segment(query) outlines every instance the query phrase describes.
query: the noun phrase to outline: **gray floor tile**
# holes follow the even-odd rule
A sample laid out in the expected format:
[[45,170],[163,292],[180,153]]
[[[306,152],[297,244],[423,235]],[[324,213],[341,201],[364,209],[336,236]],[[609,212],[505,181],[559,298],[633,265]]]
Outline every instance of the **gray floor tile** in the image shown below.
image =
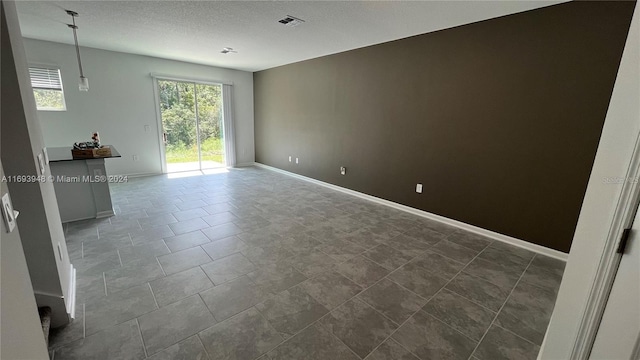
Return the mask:
[[212,215],[217,214],[223,212],[227,212],[235,208],[230,204],[226,202],[222,202],[224,203],[218,203],[202,207],[203,210]]
[[120,260],[117,252],[110,252],[99,258],[87,258],[79,259],[73,262],[73,264],[76,269],[78,273],[84,276],[95,276],[102,275],[103,272],[112,270],[120,268],[121,266]]
[[422,359],[464,360],[468,359],[476,346],[476,342],[466,337],[433,317],[423,312],[419,312],[412,316],[393,336],[394,341],[395,340],[405,348]]
[[218,322],[222,321],[251,307],[267,299],[271,294],[261,287],[255,284],[246,275],[239,278],[202,292],[200,294],[205,303]]
[[459,271],[463,269],[464,264],[458,262],[444,256],[428,251],[423,254],[412,261],[412,262],[444,278],[449,279],[453,278]]
[[447,240],[454,243],[479,252],[483,250],[493,242],[493,240],[489,238],[470,232],[462,230],[458,230],[447,236]]
[[398,231],[393,229],[389,226],[386,227],[387,230],[381,235],[381,231],[373,232],[379,228],[372,228],[368,226],[355,231],[348,234],[342,237],[343,239],[354,243],[358,245],[363,247],[368,250],[379,245],[383,242],[390,239],[402,234]]
[[211,242],[201,246],[213,260],[219,259],[242,251],[247,249],[248,247],[239,237],[235,236],[225,238]]
[[386,269],[366,258],[362,256],[357,256],[357,257],[336,265],[335,269],[343,275],[358,284],[364,287],[370,286],[388,274],[389,270]]
[[420,360],[405,349],[394,340],[393,339],[389,339],[383,343],[372,353],[367,358],[367,360]]
[[95,241],[84,241],[82,244],[82,253],[84,258],[90,258],[95,259],[102,258],[116,251],[120,248],[132,245],[129,235],[127,234],[122,236],[116,237],[112,239],[102,239]]
[[144,243],[140,245],[123,247],[118,249],[118,250],[122,263],[125,264],[138,259],[150,257],[154,257],[170,253],[169,249],[168,249],[163,240],[157,240]]
[[474,353],[474,356],[481,360],[536,360],[539,350],[539,346],[529,342],[499,327],[494,325],[487,333],[485,337]]
[[257,269],[256,266],[240,253],[237,253],[214,261],[201,266],[204,271],[214,284],[218,285],[253,271]]
[[[351,339],[351,345],[373,351],[366,359],[463,358],[475,342],[460,332],[475,338],[481,331],[468,308],[483,306],[495,312],[505,305],[495,328],[519,338],[538,339],[550,313],[565,264],[516,247],[430,220],[265,170],[246,168],[220,174],[170,179],[165,176],[137,178],[126,184],[113,184],[112,193],[117,217],[64,224],[70,257],[77,269],[77,300],[86,303],[87,334],[141,316],[199,296],[213,318],[229,323],[253,312],[255,321],[249,325],[235,324],[225,328],[216,325],[195,335],[178,335],[167,320],[156,338],[165,339],[151,358],[270,359],[265,352],[280,344],[270,355],[274,358],[347,359],[360,358],[321,322],[335,316],[349,324],[342,336]],[[388,339],[388,328],[359,320],[352,310],[346,320],[340,314],[349,303],[358,303],[392,326],[413,324],[413,329],[400,335],[415,347]],[[60,348],[83,343],[78,323],[61,333]],[[269,319],[292,337],[286,342],[256,308],[268,304]],[[105,292],[105,271],[110,291],[118,284],[125,286],[151,280],[136,296],[137,285],[120,292]],[[315,318],[309,304],[334,310],[313,324],[307,325]],[[158,274],[146,260],[157,256],[167,276],[149,280]],[[223,336],[209,336],[206,354],[200,336],[217,327]],[[430,300],[438,291],[442,292],[432,302],[405,321],[414,307]],[[425,311],[428,310],[457,327],[459,332]],[[517,357],[509,346],[493,348]],[[520,284],[510,299],[506,299],[520,277]],[[177,310],[172,318],[188,322]],[[224,258],[237,259],[246,255],[250,259],[234,262]],[[534,286],[541,295],[529,296]],[[484,360],[478,351],[472,360]],[[456,301],[441,299],[447,294]],[[306,296],[291,296],[294,291]],[[192,232],[206,234],[193,237]],[[163,239],[170,238],[168,248]],[[295,334],[304,324],[309,326]],[[203,268],[216,280],[212,281]]]
[[258,266],[263,266],[276,263],[283,260],[293,256],[294,254],[285,247],[278,245],[267,245],[269,246],[257,247],[250,247],[242,251],[242,254],[248,258],[252,262]]
[[540,345],[544,337],[554,307],[556,296],[554,291],[521,282],[514,289],[496,320],[496,324],[536,344]]
[[330,220],[329,222],[336,230],[342,231],[346,233],[350,233],[358,230],[364,227],[364,224],[350,217],[341,217],[335,218]]
[[237,235],[240,239],[244,241],[247,245],[252,246],[267,246],[276,244],[280,245],[283,238],[281,235],[268,231],[258,230],[260,231],[256,231],[244,232]]
[[286,247],[289,251],[295,255],[300,255],[309,254],[316,250],[321,246],[323,246],[324,243],[310,236],[303,234],[300,235],[284,238],[278,243]]
[[295,268],[306,276],[309,277],[331,270],[335,267],[336,261],[332,258],[322,252],[315,250],[308,254],[295,255],[285,260]]
[[402,230],[405,235],[427,242],[431,244],[434,244],[443,239],[452,232],[447,226],[447,232],[437,230],[432,227],[439,227],[438,222],[433,221],[425,219],[416,220],[417,226],[408,227]]
[[108,271],[104,273],[107,287],[107,294],[116,291],[124,290],[133,286],[139,285],[164,276],[164,274],[156,258],[150,257],[130,261],[121,268]]
[[470,249],[452,242],[446,240],[442,240],[432,247],[430,250],[434,252],[445,256],[449,258],[464,264],[468,263],[472,260],[478,255],[480,251]]
[[245,217],[233,221],[235,225],[244,230],[245,231],[251,231],[259,229],[267,226],[271,224],[270,222],[263,217],[256,215]]
[[204,216],[201,218],[205,221],[211,226],[214,226],[234,222],[232,221],[240,219],[235,215],[228,211],[224,211],[226,212],[221,212],[210,215]]
[[218,324],[199,333],[199,336],[211,358],[218,360],[230,360],[253,359],[271,350],[279,344],[283,339],[268,323],[258,311],[252,308],[232,318]]
[[383,244],[374,247],[363,254],[366,257],[370,259],[389,270],[394,270],[405,264],[410,261],[413,257],[404,253],[400,251]]
[[527,269],[524,274],[521,281],[534,285],[545,288],[554,292],[558,290],[561,282],[564,270],[565,262],[540,255],[536,255],[531,264]]
[[397,326],[362,301],[356,299],[352,299],[334,310],[320,321],[321,324],[344,343],[353,351],[362,358],[364,358],[396,330]]
[[212,261],[203,249],[199,247],[195,247],[188,249],[179,251],[175,253],[159,256],[158,259],[165,273],[168,275],[200,265],[208,263]]
[[427,301],[415,294],[405,289],[393,282],[387,279],[383,279],[357,296],[397,324],[401,324],[427,303]]
[[179,221],[183,221],[192,219],[197,218],[205,217],[209,215],[206,211],[200,208],[194,208],[196,209],[192,209],[178,212],[171,214]]
[[284,291],[255,306],[276,330],[285,338],[292,336],[310,324],[319,319],[329,311],[305,291],[302,287],[297,286]]
[[157,309],[157,307],[148,284],[144,284],[121,291],[109,294],[109,295],[96,301],[85,304],[85,318],[86,336],[105,329],[111,326],[134,318]]
[[381,240],[382,243],[402,252],[404,254],[408,256],[414,257],[422,254],[428,249],[435,244],[435,242],[431,243],[426,242],[404,235],[400,235],[390,239],[385,240]]
[[446,289],[450,290],[494,311],[499,311],[510,293],[511,287],[503,288],[480,278],[462,272],[451,281],[446,287]]
[[504,289],[512,289],[516,283],[521,274],[523,269],[519,266],[515,268],[506,268],[499,264],[479,258],[475,258],[464,270],[464,272],[484,279]]
[[149,355],[153,354],[203,330],[215,324],[215,320],[201,299],[197,294],[161,308],[157,310],[142,316],[138,319],[145,346]]
[[285,290],[306,280],[307,278],[289,264],[285,262],[280,262],[273,264],[264,266],[254,271],[246,274],[254,283],[259,284],[269,291],[275,294],[281,291]]
[[450,292],[445,289],[440,292],[429,301],[423,310],[472,339],[479,341],[487,330],[495,317],[496,313],[472,302],[454,293]]
[[205,236],[203,232],[198,230],[198,231],[189,232],[171,237],[165,238],[164,240],[167,246],[172,252],[176,252],[182,250],[194,247],[200,245],[205,244],[210,242],[209,238]]
[[194,200],[190,201],[184,201],[180,203],[175,204],[179,209],[183,211],[196,208],[200,208],[204,206],[205,206],[209,205],[202,200]]
[[178,220],[171,214],[159,214],[151,217],[139,219],[137,220],[140,225],[141,229],[147,229],[157,227],[162,225],[166,225],[178,222]]
[[300,284],[300,287],[304,288],[310,295],[329,310],[333,309],[362,291],[362,288],[336,271],[329,271],[320,274]]
[[271,360],[298,360],[302,359],[309,360],[325,360],[329,359],[336,360],[359,360],[359,357],[354,354],[351,350],[321,326],[313,325],[304,330],[271,351],[267,354]]
[[153,355],[148,358],[150,360],[211,360],[205,350],[200,340],[196,334]]
[[78,271],[76,277],[76,298],[77,303],[85,303],[97,300],[101,298],[106,297],[106,292],[104,278],[103,274],[97,275],[82,275],[82,273]]
[[535,255],[535,253],[526,249],[522,248],[509,244],[499,241],[494,241],[486,250],[496,250],[502,253],[510,256],[514,256],[520,258],[523,263],[528,263]]
[[412,262],[405,265],[391,274],[390,274],[388,278],[408,289],[425,298],[428,299],[440,290],[448,281],[447,279],[439,276],[420,266]]
[[49,335],[49,348],[56,348],[69,343],[84,338],[84,304],[76,304],[75,318],[70,323],[62,327],[51,329]]
[[337,239],[335,240],[327,241],[324,245],[320,245],[318,249],[325,253],[336,260],[336,261],[341,262],[348,260],[366,251],[366,248],[360,246],[345,240],[341,239]]
[[228,223],[224,224],[218,225],[202,230],[208,238],[213,241],[218,240],[242,233],[244,230],[239,227],[233,223]]
[[129,232],[133,245],[138,245],[146,243],[150,241],[161,240],[162,238],[174,236],[175,235],[168,225],[161,226],[149,229]]
[[173,232],[178,235],[199,230],[209,228],[209,225],[205,221],[200,218],[195,218],[197,219],[192,219],[170,224],[168,225]]
[[137,322],[134,319],[109,328],[101,332],[94,334],[83,339],[69,344],[55,350],[54,358],[69,360],[136,360],[145,358],[144,349]]
[[159,306],[161,307],[213,287],[214,285],[200,267],[194,267],[194,268],[152,281],[150,283],[153,293]]

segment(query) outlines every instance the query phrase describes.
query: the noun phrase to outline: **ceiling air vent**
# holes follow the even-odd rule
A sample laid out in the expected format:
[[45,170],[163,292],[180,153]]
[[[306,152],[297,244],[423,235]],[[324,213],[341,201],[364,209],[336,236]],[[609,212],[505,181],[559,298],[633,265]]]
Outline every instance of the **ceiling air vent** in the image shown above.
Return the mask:
[[289,15],[286,16],[286,17],[278,21],[278,22],[287,26],[294,27],[299,25],[303,23],[305,21]]

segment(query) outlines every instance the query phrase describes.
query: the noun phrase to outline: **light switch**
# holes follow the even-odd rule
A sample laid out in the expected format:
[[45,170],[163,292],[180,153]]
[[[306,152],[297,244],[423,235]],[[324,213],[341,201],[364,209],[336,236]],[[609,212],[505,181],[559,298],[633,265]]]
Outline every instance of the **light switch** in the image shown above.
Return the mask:
[[44,176],[45,174],[45,164],[44,155],[41,153],[40,152],[37,156],[38,163],[39,167],[39,174],[40,176]]
[[12,232],[16,225],[16,212],[14,212],[10,198],[8,192],[2,196],[2,213],[5,223],[8,232]]
[[423,189],[423,185],[421,184],[417,184],[416,187],[416,192],[418,193],[422,193]]

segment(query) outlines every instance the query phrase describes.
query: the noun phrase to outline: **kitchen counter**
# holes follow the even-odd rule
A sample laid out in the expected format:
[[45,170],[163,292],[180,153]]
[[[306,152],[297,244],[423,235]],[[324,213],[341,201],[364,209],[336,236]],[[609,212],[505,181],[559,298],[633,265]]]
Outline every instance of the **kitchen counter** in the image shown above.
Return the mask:
[[106,171],[105,164],[105,159],[121,157],[120,153],[111,145],[111,156],[85,159],[73,159],[71,152],[72,146],[68,147],[51,147],[46,149],[59,208],[61,219],[63,223],[87,219],[109,217],[115,214],[113,208],[109,186],[109,176]]

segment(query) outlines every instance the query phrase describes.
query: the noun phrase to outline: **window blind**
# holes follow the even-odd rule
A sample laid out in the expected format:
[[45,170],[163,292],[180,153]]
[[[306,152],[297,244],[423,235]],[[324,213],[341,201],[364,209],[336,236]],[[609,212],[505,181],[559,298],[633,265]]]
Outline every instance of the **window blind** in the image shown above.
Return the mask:
[[44,68],[36,67],[30,67],[29,70],[31,81],[32,88],[36,89],[53,90],[62,90],[62,85],[60,73],[59,69]]

